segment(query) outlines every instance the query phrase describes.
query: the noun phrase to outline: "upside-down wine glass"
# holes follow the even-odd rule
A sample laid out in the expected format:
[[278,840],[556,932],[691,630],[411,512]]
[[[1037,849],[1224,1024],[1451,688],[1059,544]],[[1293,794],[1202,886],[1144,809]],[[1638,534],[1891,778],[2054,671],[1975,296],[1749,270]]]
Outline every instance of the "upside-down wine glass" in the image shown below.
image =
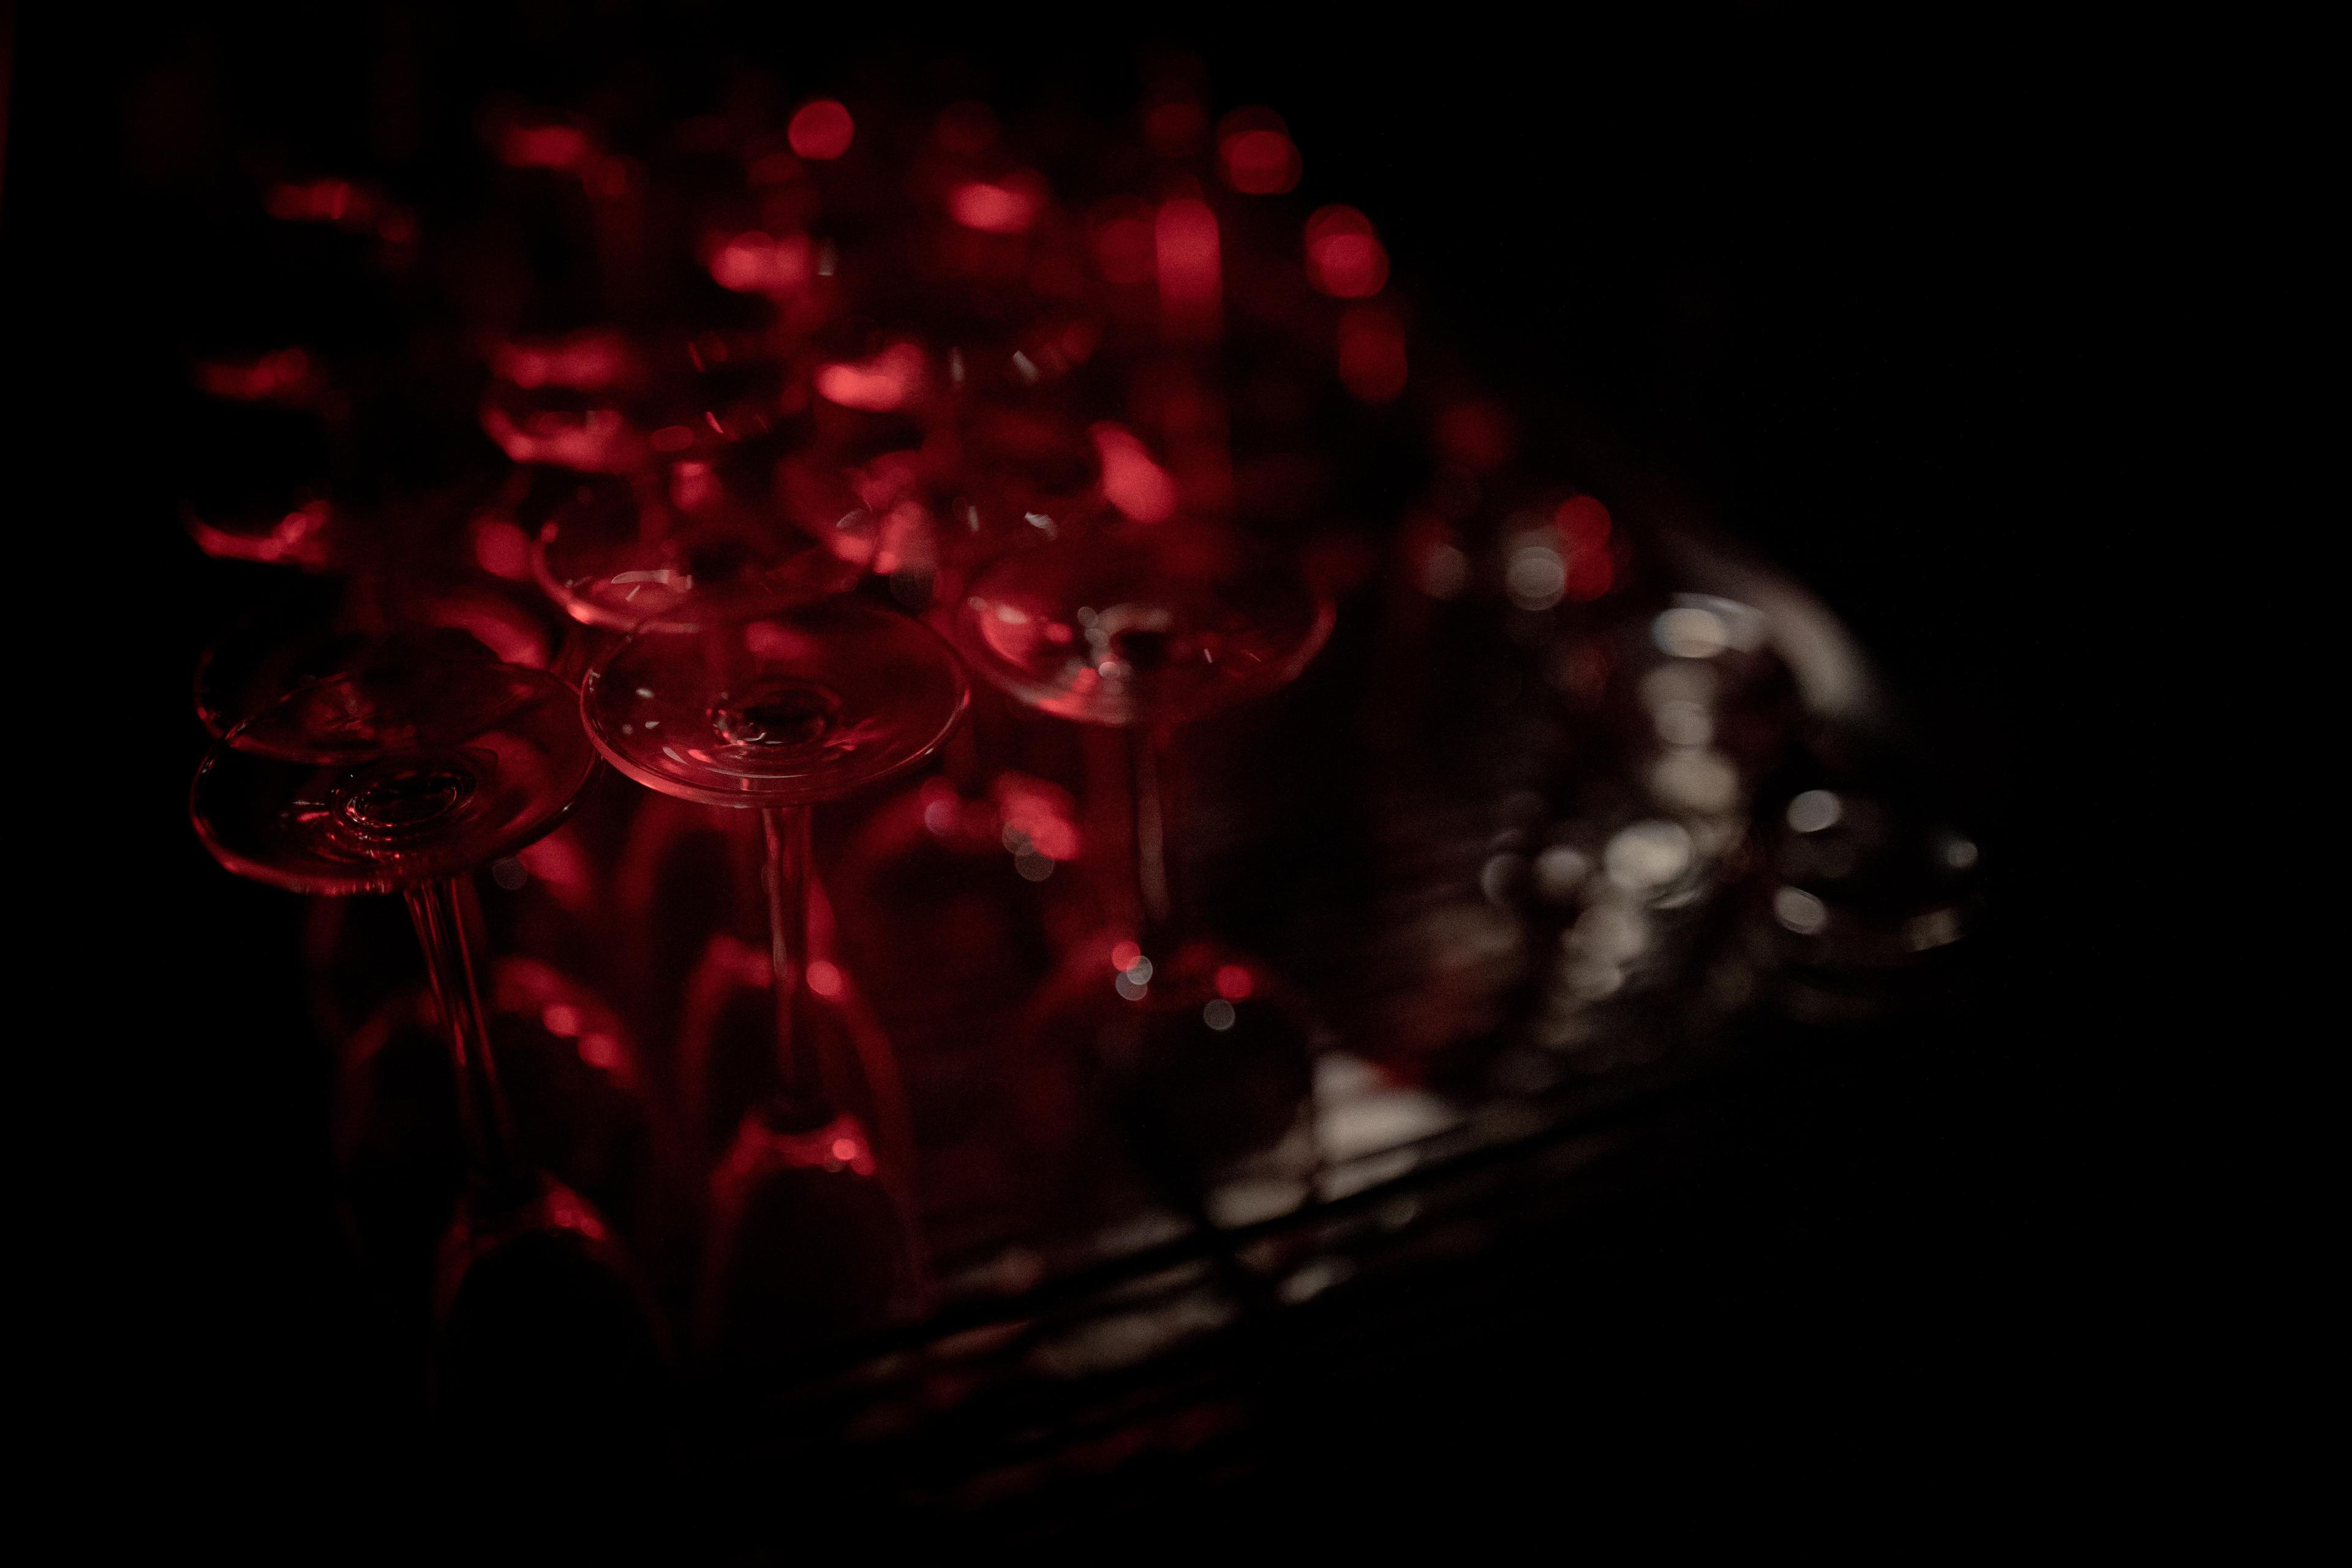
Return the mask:
[[974,582],[961,608],[958,640],[981,675],[1035,710],[1125,731],[1129,866],[1100,879],[1129,893],[1097,940],[1078,946],[1031,1009],[1025,1042],[1044,1058],[1024,1076],[1043,1141],[1062,1142],[1072,1153],[1074,1184],[1092,1160],[1055,1131],[1086,1120],[1085,1107],[1054,1102],[1063,1085],[1087,1082],[1113,1107],[1150,1184],[1208,1224],[1237,1223],[1289,1206],[1306,1195],[1297,1171],[1311,1077],[1312,1026],[1301,1004],[1266,966],[1199,930],[1171,900],[1163,764],[1178,727],[1284,685],[1300,671],[1328,637],[1334,608],[1293,565],[1220,525],[1174,517],[1155,524],[1106,522],[1058,543],[1007,556]]
[[548,674],[485,661],[368,668],[307,685],[236,727],[204,758],[191,790],[192,822],[207,848],[227,870],[290,890],[337,895],[399,890],[406,899],[450,1054],[467,1164],[467,1191],[442,1240],[436,1274],[436,1367],[444,1395],[464,1398],[538,1373],[562,1381],[580,1372],[573,1355],[590,1342],[612,1358],[604,1369],[639,1377],[658,1357],[632,1267],[602,1215],[582,1196],[530,1163],[519,1148],[494,1055],[462,912],[462,881],[477,868],[533,842],[561,823],[589,778],[595,754],[579,728],[572,689]]
[[827,1337],[872,1324],[921,1294],[923,1267],[912,1194],[912,1143],[894,1061],[871,1031],[851,1030],[852,1050],[833,1049],[833,1027],[817,1009],[845,991],[837,967],[827,966],[823,991],[811,983],[812,811],[930,757],[961,717],[969,697],[966,673],[947,643],[919,623],[850,595],[789,602],[768,595],[703,598],[628,637],[590,669],[580,703],[593,742],[621,772],[656,792],[702,804],[761,813],[775,1038],[773,1090],[747,1108],[712,1176],[712,1215],[704,1289],[704,1332],[721,1353],[785,1357]]

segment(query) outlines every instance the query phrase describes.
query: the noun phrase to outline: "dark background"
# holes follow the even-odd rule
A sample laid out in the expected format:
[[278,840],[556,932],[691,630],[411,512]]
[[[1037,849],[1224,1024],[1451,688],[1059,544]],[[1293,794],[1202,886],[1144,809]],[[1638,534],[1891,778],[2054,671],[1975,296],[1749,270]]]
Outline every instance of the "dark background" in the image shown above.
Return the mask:
[[[2147,1204],[2106,1172],[2099,1129],[2129,1112],[2093,1096],[2118,1047],[2078,1023],[2097,919],[2085,920],[2070,755],[2086,684],[2059,611],[2097,571],[2128,488],[2117,433],[2133,419],[2148,295],[2138,245],[2169,132],[2124,34],[1971,10],[1904,21],[1779,4],[1516,17],[1459,5],[1305,24],[1248,10],[1077,21],[812,17],[797,7],[486,5],[130,17],[107,35],[21,30],[1,221],[15,277],[29,254],[63,263],[61,320],[20,322],[29,344],[66,325],[110,435],[87,458],[105,497],[73,548],[100,553],[120,607],[73,657],[110,682],[107,812],[128,852],[121,868],[80,868],[70,968],[82,999],[68,1033],[82,1171],[47,1272],[92,1346],[67,1356],[74,1452],[135,1487],[189,1539],[260,1526],[297,1497],[389,1521],[424,1472],[373,1399],[326,1185],[325,1071],[298,996],[298,901],[218,873],[184,827],[184,784],[200,748],[185,681],[226,589],[171,522],[171,477],[131,433],[177,371],[166,351],[175,162],[217,155],[173,132],[220,109],[229,128],[343,124],[382,38],[403,31],[451,89],[537,78],[551,89],[609,49],[751,55],[815,92],[858,70],[929,70],[952,58],[975,97],[1071,91],[1116,112],[1146,51],[1172,45],[1203,58],[1218,108],[1265,102],[1285,114],[1307,160],[1301,200],[1351,202],[1381,225],[1405,289],[1605,480],[1685,509],[1760,549],[1820,592],[1885,664],[1987,858],[1999,900],[1974,1004],[1760,1084],[1727,1089],[1715,1139],[1640,1187],[1574,1244],[1471,1296],[1390,1409],[1332,1414],[1372,1427],[1351,1467],[1301,1461],[1296,1489],[1191,1500],[1190,1527],[1211,1540],[1266,1508],[1300,1519],[1373,1500],[1476,1536],[1513,1511],[1561,1520],[1622,1498],[1614,1482],[1777,1500],[1797,1518],[1859,1518],[1861,1494],[1982,1520],[2080,1492],[2082,1454],[2111,1445],[2126,1384],[2103,1280]],[[1569,1432],[1542,1412],[1601,1411]]]

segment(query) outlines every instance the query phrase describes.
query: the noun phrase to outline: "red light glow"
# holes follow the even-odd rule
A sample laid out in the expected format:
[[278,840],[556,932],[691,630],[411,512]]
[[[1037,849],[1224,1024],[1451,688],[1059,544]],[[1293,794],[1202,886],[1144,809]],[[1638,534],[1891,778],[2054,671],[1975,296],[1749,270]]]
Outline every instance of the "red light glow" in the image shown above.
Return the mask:
[[1013,235],[1027,232],[1044,209],[1045,198],[1040,184],[1034,176],[1016,176],[1003,184],[974,181],[956,187],[950,196],[950,211],[957,222],[966,227],[990,234]]
[[1364,299],[1379,293],[1388,280],[1388,256],[1363,214],[1341,205],[1322,208],[1308,219],[1305,231],[1307,268],[1311,282],[1319,292],[1339,299]]
[[190,513],[187,520],[190,531],[201,549],[213,557],[295,565],[310,571],[324,567],[331,560],[330,528],[334,517],[328,502],[318,499],[283,515],[268,531],[257,534],[216,527]]
[[474,528],[474,552],[477,562],[491,574],[514,583],[527,580],[530,574],[530,541],[520,528],[509,521],[488,517],[477,520]]
[[1132,941],[1121,941],[1112,946],[1110,957],[1114,970],[1122,973],[1133,968],[1142,957],[1142,952],[1139,943]]
[[503,408],[492,403],[484,407],[484,432],[516,463],[538,463],[591,472],[626,472],[641,456],[635,433],[617,409],[599,408],[573,411],[542,410],[530,414],[520,424]]
[[787,128],[787,138],[793,152],[805,160],[824,161],[838,159],[849,150],[854,135],[854,124],[846,107],[833,100],[815,100],[802,106],[793,115]]
[[761,659],[783,663],[817,658],[822,645],[814,635],[773,621],[752,622],[743,629],[745,649]]
[[561,170],[581,170],[594,155],[594,147],[586,134],[575,127],[558,124],[517,124],[509,126],[499,139],[499,156],[509,167]]
[[821,367],[814,377],[817,394],[836,405],[870,412],[885,412],[902,408],[913,402],[924,381],[925,366],[921,350],[914,344],[902,342],[889,346],[867,361],[834,363]]
[[425,616],[433,624],[465,633],[491,651],[502,662],[533,668],[545,668],[548,661],[548,641],[534,617],[513,604],[493,595],[463,593],[440,600],[429,606]]
[[1170,99],[1152,104],[1145,112],[1143,120],[1145,137],[1155,151],[1167,157],[1184,157],[1193,153],[1199,146],[1208,128],[1207,114],[1199,103],[1190,99]]
[[[838,998],[845,988],[842,970],[828,961],[820,959],[811,962],[807,966],[805,978],[810,991],[817,995],[829,999]],[[846,1159],[850,1156],[845,1153],[840,1157]]]
[[1216,216],[1205,203],[1194,197],[1179,197],[1162,204],[1155,218],[1154,231],[1156,270],[1164,321],[1173,335],[1188,337],[1214,336],[1221,303],[1221,252]]
[[669,477],[671,501],[682,510],[694,511],[700,510],[717,499],[719,492],[719,481],[710,463],[703,461],[680,461],[672,468]]
[[719,246],[710,258],[709,268],[714,280],[730,290],[745,293],[788,294],[805,287],[815,277],[815,247],[807,236],[795,234],[779,238],[757,232],[737,236]]
[[1156,264],[1154,227],[1149,209],[1139,201],[1125,198],[1103,203],[1092,216],[1092,237],[1096,263],[1107,281],[1122,286],[1142,285],[1154,279]]
[[1214,974],[1214,986],[1218,995],[1230,1002],[1235,1002],[1248,998],[1255,992],[1254,975],[1245,966],[1229,963],[1219,967]]
[[759,187],[788,186],[802,178],[803,169],[799,160],[790,153],[779,150],[762,154],[751,162],[748,170],[748,178],[752,185]]
[[202,363],[194,368],[200,388],[212,396],[244,402],[277,401],[297,403],[306,400],[313,389],[310,360],[304,349],[294,347],[268,353],[248,361]]
[[1598,548],[1605,545],[1612,533],[1612,520],[1605,507],[1590,496],[1580,496],[1562,502],[1555,513],[1555,522],[1568,542],[1574,548]]
[[1100,460],[1103,495],[1121,512],[1137,522],[1156,523],[1173,516],[1178,507],[1178,491],[1172,476],[1156,461],[1142,442],[1131,433],[1115,425],[1098,424],[1090,430]]
[[1220,125],[1218,153],[1220,173],[1228,187],[1250,195],[1279,195],[1295,188],[1302,173],[1301,160],[1280,117],[1265,109],[1244,109],[1228,115]]
[[271,216],[284,221],[341,223],[348,218],[354,222],[364,222],[371,206],[364,194],[344,180],[325,179],[309,183],[287,182],[273,185],[266,196],[266,209]]
[[994,788],[1004,828],[1019,835],[1030,852],[1058,862],[1077,860],[1081,847],[1080,834],[1073,819],[1076,807],[1066,793],[1045,782],[1008,774],[1000,777]]
[[1605,595],[1615,582],[1616,567],[1611,544],[1612,530],[1610,515],[1603,505],[1591,497],[1575,497],[1562,503],[1555,514],[1555,525],[1562,535],[1566,569],[1562,595],[1571,601],[1589,602]]
[[593,906],[598,895],[589,859],[567,828],[524,847],[517,856],[526,868],[564,910],[580,912]]
[[635,181],[635,166],[630,159],[620,157],[607,156],[599,158],[584,172],[583,180],[593,194],[611,200],[618,200],[627,195]]
[[527,391],[551,386],[584,391],[602,390],[618,384],[627,374],[629,363],[628,345],[618,333],[606,331],[589,331],[557,340],[538,342],[513,341],[493,342],[489,349],[491,370],[499,378]]
[[1601,597],[1614,584],[1617,568],[1609,550],[1600,550],[1588,552],[1569,563],[1562,589],[1563,597],[1575,602],[1589,602]]
[[1338,328],[1339,374],[1350,394],[1364,403],[1377,405],[1391,401],[1403,392],[1409,372],[1402,325],[1391,312],[1377,305],[1357,305],[1343,313]]
[[1437,417],[1433,433],[1438,448],[1450,460],[1475,472],[1493,471],[1509,461],[1516,446],[1516,426],[1507,411],[1496,403],[1461,402],[1444,409]]

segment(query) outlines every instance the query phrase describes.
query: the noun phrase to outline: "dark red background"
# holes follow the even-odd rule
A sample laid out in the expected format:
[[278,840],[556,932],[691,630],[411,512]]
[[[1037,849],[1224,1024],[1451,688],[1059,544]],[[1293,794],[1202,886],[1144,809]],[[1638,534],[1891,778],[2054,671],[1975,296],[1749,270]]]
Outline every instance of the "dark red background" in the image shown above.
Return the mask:
[[1605,1210],[1586,1232],[1466,1291],[1384,1408],[1331,1412],[1331,1445],[1281,1488],[1184,1497],[1182,1530],[1229,1543],[1269,1510],[1374,1538],[1391,1512],[1471,1542],[1518,1516],[1572,1539],[1584,1511],[1662,1497],[1661,1522],[1700,1518],[1728,1495],[1843,1515],[1892,1494],[1937,1510],[2002,1509],[2067,1488],[2071,1452],[2114,1415],[2114,1321],[2095,1288],[2148,1198],[2101,1174],[2100,1129],[2121,1117],[2112,1033],[2078,1026],[2099,929],[2069,750],[2087,674],[2051,612],[2086,580],[2127,487],[2115,451],[2145,343],[2136,246],[2162,119],[2128,70],[2129,41],[1977,12],[1898,26],[1769,4],[1528,24],[1461,5],[1312,26],[1247,12],[1055,26],[972,15],[935,28],[809,18],[787,7],[614,5],[561,27],[555,7],[488,4],[130,21],[105,35],[21,28],[1,225],[12,279],[58,263],[56,318],[31,321],[14,379],[32,397],[64,381],[77,510],[56,592],[74,607],[19,689],[68,762],[53,779],[39,740],[17,752],[34,790],[94,797],[40,823],[129,849],[75,866],[69,1007],[35,1032],[68,1060],[72,1136],[30,1208],[50,1217],[56,1184],[75,1200],[30,1277],[89,1331],[59,1341],[72,1449],[194,1541],[242,1521],[275,1533],[309,1498],[373,1531],[416,1528],[417,1436],[380,1402],[333,1230],[323,1111],[327,1069],[297,994],[299,901],[218,873],[184,826],[184,784],[201,746],[185,685],[233,569],[205,562],[173,524],[170,474],[139,420],[175,374],[153,278],[190,216],[184,172],[245,129],[312,121],[329,149],[382,37],[404,26],[447,90],[544,79],[612,47],[758,55],[814,90],[852,64],[961,58],[970,90],[1008,102],[1073,81],[1108,114],[1127,102],[1136,50],[1160,37],[1200,51],[1223,104],[1273,104],[1305,151],[1307,197],[1356,204],[1382,226],[1402,285],[1619,484],[1675,490],[1819,589],[1915,700],[1937,763],[1984,844],[2000,900],[1977,1007],[1724,1094],[1711,1138]]

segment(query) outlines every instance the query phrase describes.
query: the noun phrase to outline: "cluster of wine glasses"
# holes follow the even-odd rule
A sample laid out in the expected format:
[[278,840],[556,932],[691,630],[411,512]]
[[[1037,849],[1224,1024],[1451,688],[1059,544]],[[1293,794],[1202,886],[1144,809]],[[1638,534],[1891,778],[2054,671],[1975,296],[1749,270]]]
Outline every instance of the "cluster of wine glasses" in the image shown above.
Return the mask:
[[[1957,935],[1965,841],[1936,837],[1907,879],[1885,870],[1891,818],[1798,776],[1795,682],[1750,605],[1671,591],[1605,508],[1520,452],[1510,417],[1412,329],[1374,226],[1351,207],[1299,205],[1300,151],[1270,110],[1213,115],[1193,83],[1156,82],[1128,124],[1007,126],[980,103],[915,107],[740,89],[701,112],[491,101],[467,119],[466,175],[264,167],[248,216],[252,281],[193,341],[185,525],[203,551],[286,576],[284,602],[222,637],[197,671],[197,710],[215,738],[192,794],[197,832],[227,869],[307,895],[401,893],[424,961],[420,989],[372,916],[320,900],[311,958],[345,1078],[340,1141],[354,1229],[390,1279],[416,1283],[446,1389],[478,1384],[571,1311],[625,1363],[789,1367],[971,1289],[1011,1290],[1172,1227],[1216,1232],[1311,1204],[1411,1084],[1473,1095],[1657,1054],[1644,1013],[1687,1003],[1696,969],[1719,1011],[1754,994],[1759,930],[1828,969],[1867,902],[1892,948],[1922,952]],[[1784,819],[1806,874],[1758,894],[1759,821]],[[1837,824],[1876,836],[1829,853]]]

